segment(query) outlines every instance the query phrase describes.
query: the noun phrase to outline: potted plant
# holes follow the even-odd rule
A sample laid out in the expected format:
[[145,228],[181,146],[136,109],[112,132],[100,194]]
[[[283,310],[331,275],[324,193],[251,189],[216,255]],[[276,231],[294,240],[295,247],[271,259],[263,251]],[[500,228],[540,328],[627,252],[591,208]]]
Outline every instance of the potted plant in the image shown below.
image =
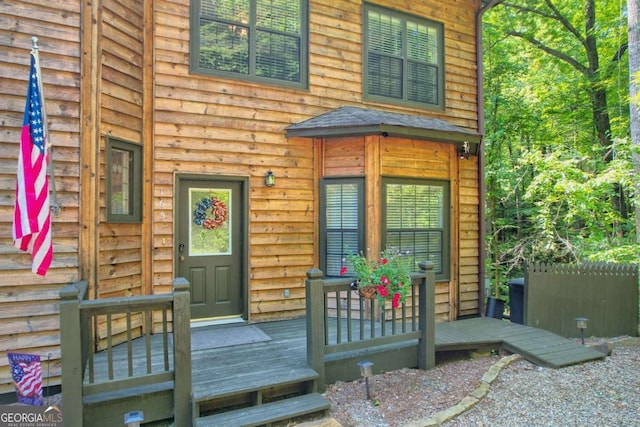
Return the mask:
[[380,258],[376,261],[370,261],[362,254],[351,253],[345,258],[354,270],[350,272],[348,267],[342,267],[340,274],[344,276],[350,274],[358,279],[351,284],[351,288],[359,291],[364,298],[377,298],[382,306],[389,300],[393,308],[397,308],[405,302],[406,297],[411,289],[411,279],[409,275],[407,265],[410,260],[408,257],[403,258],[399,250],[387,249],[381,253]]

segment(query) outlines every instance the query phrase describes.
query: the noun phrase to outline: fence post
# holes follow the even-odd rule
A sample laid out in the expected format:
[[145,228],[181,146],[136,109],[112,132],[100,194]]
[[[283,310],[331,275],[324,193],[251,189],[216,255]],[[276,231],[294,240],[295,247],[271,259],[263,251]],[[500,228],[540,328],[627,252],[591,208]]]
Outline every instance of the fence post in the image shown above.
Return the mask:
[[60,299],[60,334],[61,356],[61,367],[62,405],[64,409],[64,421],[66,427],[83,427],[83,401],[82,394],[84,365],[82,354],[83,355],[80,311],[79,288],[80,282],[76,282],[61,289],[59,293]]
[[192,386],[190,313],[190,283],[184,278],[178,277],[173,280],[173,305],[174,377],[174,424],[177,426],[185,426],[192,425],[192,406],[191,402]]
[[435,277],[434,264],[429,261],[422,261],[419,265],[422,273],[426,273],[423,279],[423,286],[420,286],[419,295],[419,328],[422,334],[419,340],[418,357],[418,365],[419,369],[431,369],[435,367]]
[[322,271],[314,268],[307,271],[307,278],[305,283],[306,289],[306,317],[307,359],[309,366],[317,372],[319,376],[318,381],[318,391],[324,391],[325,385],[325,365],[324,361],[325,345],[325,335],[324,312],[325,308]]

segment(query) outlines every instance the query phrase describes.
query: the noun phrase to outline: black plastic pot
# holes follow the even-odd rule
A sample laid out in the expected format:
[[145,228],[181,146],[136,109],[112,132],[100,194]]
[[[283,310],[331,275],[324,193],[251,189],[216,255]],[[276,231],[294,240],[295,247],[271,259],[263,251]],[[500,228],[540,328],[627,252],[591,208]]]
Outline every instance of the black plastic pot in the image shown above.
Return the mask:
[[487,302],[485,308],[485,317],[490,317],[498,319],[502,319],[503,317],[505,302],[504,300],[493,298],[495,297],[488,297]]

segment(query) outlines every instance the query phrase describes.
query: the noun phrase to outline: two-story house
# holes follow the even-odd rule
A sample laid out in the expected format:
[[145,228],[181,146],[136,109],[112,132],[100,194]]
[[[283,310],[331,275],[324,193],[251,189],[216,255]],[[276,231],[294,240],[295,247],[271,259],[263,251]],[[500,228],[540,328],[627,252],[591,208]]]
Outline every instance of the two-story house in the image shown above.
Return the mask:
[[[60,383],[58,293],[61,287],[79,279],[88,280],[91,298],[168,293],[173,279],[181,275],[191,282],[193,320],[234,319],[256,322],[305,316],[305,271],[316,266],[328,276],[339,276],[346,248],[375,258],[384,247],[397,247],[417,260],[432,260],[436,270],[436,316],[441,322],[481,313],[483,273],[482,98],[479,57],[481,10],[492,2],[477,0],[154,0],[112,0],[82,1],[6,0],[0,11],[0,57],[2,130],[0,140],[0,356],[10,350],[52,355],[50,385]],[[15,178],[33,35],[38,37],[55,187],[60,213],[53,217],[53,262],[46,276],[32,274],[30,255],[13,248],[11,234],[15,196]],[[0,357],[0,394],[13,392],[7,358]]]

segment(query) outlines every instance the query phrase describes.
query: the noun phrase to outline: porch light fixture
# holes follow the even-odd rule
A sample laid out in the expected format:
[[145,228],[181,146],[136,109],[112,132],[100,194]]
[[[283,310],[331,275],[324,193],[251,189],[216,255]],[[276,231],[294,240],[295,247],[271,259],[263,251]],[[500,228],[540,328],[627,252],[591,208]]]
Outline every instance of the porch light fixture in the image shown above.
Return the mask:
[[269,170],[265,176],[265,184],[267,187],[271,187],[275,186],[276,181],[276,177],[275,176],[271,170]]
[[470,149],[469,142],[465,141],[462,146],[460,146],[458,150],[460,160],[468,160],[470,157]]
[[580,329],[581,333],[581,340],[583,346],[585,344],[584,335],[584,330],[587,328],[588,318],[584,317],[578,317],[574,320],[576,320],[578,329]]
[[362,361],[358,362],[358,366],[360,367],[361,377],[365,378],[366,392],[366,396],[368,400],[371,400],[370,390],[368,378],[372,376],[372,369],[373,363],[365,360]]

